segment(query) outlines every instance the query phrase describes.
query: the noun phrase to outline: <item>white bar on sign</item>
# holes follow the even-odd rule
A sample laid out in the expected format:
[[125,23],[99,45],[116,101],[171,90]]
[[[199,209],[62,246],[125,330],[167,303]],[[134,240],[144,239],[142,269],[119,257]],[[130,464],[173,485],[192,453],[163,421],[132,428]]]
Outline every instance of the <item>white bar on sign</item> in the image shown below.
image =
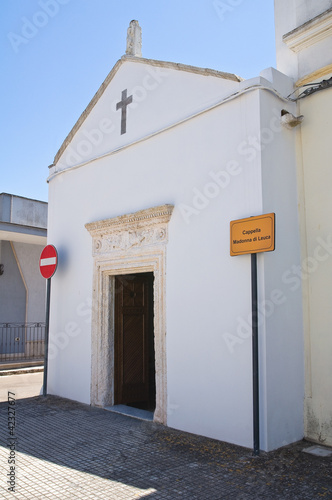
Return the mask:
[[40,264],[40,266],[42,266],[55,265],[56,263],[56,257],[51,257],[53,258],[49,258],[41,259]]

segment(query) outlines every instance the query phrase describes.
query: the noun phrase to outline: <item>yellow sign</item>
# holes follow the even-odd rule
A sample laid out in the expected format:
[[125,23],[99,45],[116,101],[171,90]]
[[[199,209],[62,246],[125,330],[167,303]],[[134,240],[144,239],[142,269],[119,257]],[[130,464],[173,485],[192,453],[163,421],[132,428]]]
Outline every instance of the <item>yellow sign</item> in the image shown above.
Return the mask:
[[271,251],[275,249],[275,213],[270,213],[264,215],[241,219],[230,222],[230,255],[232,256]]

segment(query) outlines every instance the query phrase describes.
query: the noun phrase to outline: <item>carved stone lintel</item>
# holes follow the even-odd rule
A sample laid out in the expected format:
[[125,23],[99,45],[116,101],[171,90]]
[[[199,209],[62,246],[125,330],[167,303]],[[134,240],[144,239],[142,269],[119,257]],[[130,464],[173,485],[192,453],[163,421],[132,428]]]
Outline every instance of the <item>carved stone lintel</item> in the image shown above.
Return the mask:
[[87,224],[85,226],[93,238],[93,255],[107,254],[112,252],[128,250],[162,243],[166,244],[168,239],[167,226],[173,210],[173,205],[163,205],[134,213]]
[[166,243],[167,239],[167,225],[158,225],[157,227],[149,229],[131,230],[125,231],[116,231],[106,236],[101,240],[96,238],[94,241],[93,255],[109,253],[121,250],[122,251],[134,248],[139,248],[143,246],[152,245],[163,242]]
[[85,226],[92,236],[103,235],[113,231],[113,230],[121,228],[121,230],[128,229],[131,227],[145,226],[149,224],[168,223],[171,217],[174,206],[167,204],[159,206],[112,218],[85,224]]

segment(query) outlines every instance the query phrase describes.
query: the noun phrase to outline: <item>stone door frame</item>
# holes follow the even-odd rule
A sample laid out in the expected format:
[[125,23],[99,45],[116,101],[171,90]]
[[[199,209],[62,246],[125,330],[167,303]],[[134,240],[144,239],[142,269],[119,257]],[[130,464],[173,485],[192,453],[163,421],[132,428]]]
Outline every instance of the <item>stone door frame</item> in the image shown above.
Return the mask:
[[173,205],[163,205],[134,213],[105,220],[90,223],[85,226],[93,238],[93,256],[94,260],[93,281],[92,312],[91,341],[91,392],[90,397],[91,405],[104,407],[114,405],[114,276],[119,275],[133,274],[145,272],[154,272],[154,331],[155,353],[156,387],[156,408],[154,414],[154,421],[166,424],[167,420],[166,325],[165,313],[166,309],[165,299],[166,277],[166,247],[168,239],[168,223],[171,217],[173,209]]

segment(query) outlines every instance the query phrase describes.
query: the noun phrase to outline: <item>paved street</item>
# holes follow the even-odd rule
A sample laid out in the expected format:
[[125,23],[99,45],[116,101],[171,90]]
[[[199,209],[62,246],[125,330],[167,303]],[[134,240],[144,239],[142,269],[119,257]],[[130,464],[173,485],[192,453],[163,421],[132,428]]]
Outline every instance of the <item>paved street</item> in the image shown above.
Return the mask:
[[[313,445],[303,442],[269,454],[262,453],[260,457],[252,457],[251,450],[176,431],[151,422],[143,421],[51,396],[45,398],[39,397],[0,403],[0,497],[4,499],[83,499],[123,500],[140,499],[182,499],[186,500],[255,499],[332,499],[332,457],[318,457],[303,453],[302,449]],[[14,492],[8,491],[7,479],[12,481]],[[9,459],[15,459],[15,465],[8,464]]]
[[8,392],[9,390],[15,393],[16,399],[20,399],[32,397],[40,395],[42,390],[43,384],[43,372],[36,373],[30,373],[0,376],[0,402],[7,401],[8,397]]

